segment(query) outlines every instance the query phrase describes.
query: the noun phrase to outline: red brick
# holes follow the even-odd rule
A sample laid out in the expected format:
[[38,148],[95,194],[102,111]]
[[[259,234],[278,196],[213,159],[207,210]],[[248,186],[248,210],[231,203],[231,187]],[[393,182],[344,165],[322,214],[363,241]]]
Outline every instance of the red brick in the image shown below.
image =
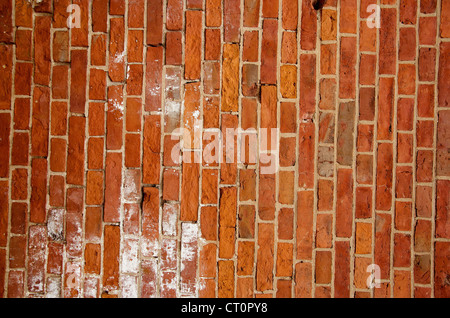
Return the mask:
[[[198,236],[198,232],[197,224],[193,223],[182,223],[181,230],[181,266],[182,270],[180,272],[180,283],[182,287],[180,291],[183,295],[194,295],[197,289],[196,278],[197,274],[198,254],[198,244],[197,240]],[[219,280],[220,282],[221,268],[219,262]],[[219,291],[220,294],[220,288]]]
[[137,134],[126,134],[125,139],[125,166],[128,167],[133,167],[137,168],[140,167],[140,161],[141,163],[140,156],[140,142],[141,136]]
[[92,35],[91,45],[90,49],[91,65],[95,65],[102,66],[106,65],[106,53],[107,49],[106,38],[106,34],[96,34]]
[[348,241],[337,241],[335,251],[335,262],[334,266],[335,270],[334,292],[334,296],[338,298],[346,298],[350,297],[350,245]]
[[313,219],[314,193],[311,191],[301,191],[298,193],[297,210],[296,233],[297,245],[297,259],[301,259],[308,260],[312,259],[313,237]]
[[126,56],[125,49],[125,45],[124,41],[125,33],[124,18],[110,18],[110,31],[109,54],[109,64],[108,73],[111,81],[116,82],[120,82],[124,80],[125,76],[125,60]]
[[411,262],[411,236],[406,234],[400,233],[394,233],[394,250],[393,267],[409,267]]
[[412,61],[415,59],[416,55],[416,30],[413,28],[400,28],[399,35],[399,60],[402,61]]
[[314,137],[315,139],[314,124],[312,123],[301,123],[299,129],[299,156],[298,160],[299,178],[299,187],[308,188],[312,188],[314,183]]
[[399,17],[402,24],[416,24],[417,16],[417,3],[416,1],[408,0],[401,0],[399,9],[400,9]]
[[[13,126],[15,130],[28,130],[29,128],[30,110],[30,99],[28,98],[16,98],[14,108],[14,126]],[[7,125],[2,126],[7,128]]]
[[143,152],[143,182],[153,184],[159,184],[160,158],[160,153],[161,149],[160,142],[161,127],[160,120],[160,116],[154,115],[150,115],[145,117],[144,122],[144,129]]
[[202,29],[201,25],[202,21],[202,12],[198,11],[186,11],[186,26],[185,49],[185,79],[191,79],[191,80],[200,78],[201,64],[201,51]]
[[[297,62],[297,34],[294,32],[283,32],[282,36],[281,51],[281,62],[283,63],[287,63],[296,64]],[[256,56],[258,52],[257,48],[257,44],[255,49],[255,50]],[[256,35],[256,41],[258,41],[258,37]]]
[[[430,284],[431,268],[431,260],[430,255],[415,255],[414,260],[414,282],[420,284]],[[416,293],[414,297],[417,297]]]
[[291,240],[293,237],[294,223],[293,225],[294,219],[294,213],[293,209],[289,208],[281,208],[278,215],[278,238],[281,239]]
[[318,206],[317,207],[318,211],[329,211],[333,209],[333,194],[334,188],[333,181],[320,179],[318,182],[317,204]]
[[353,151],[354,146],[353,142],[354,136],[355,104],[352,100],[352,102],[342,103],[340,104],[337,122],[338,126],[337,137],[337,154],[336,161],[343,165],[351,165],[353,155]]
[[66,152],[67,142],[65,139],[57,138],[52,138],[51,140],[51,144],[50,148],[51,152],[50,157],[50,170],[56,172],[64,172],[66,169]]
[[82,243],[83,209],[84,198],[83,195],[84,192],[82,188],[67,188],[66,203],[67,212],[65,217],[66,223],[66,250],[67,254],[71,257],[80,257],[82,254]]
[[49,119],[49,114],[50,106],[49,102],[50,98],[50,92],[48,88],[44,87],[40,87],[36,86],[33,93],[33,104],[31,138],[31,156],[47,156],[48,150]]
[[396,8],[381,8],[381,17],[380,26],[381,24],[379,39],[380,43],[384,44],[380,46],[379,55],[379,74],[395,74],[396,70],[396,52],[397,48],[396,33],[396,25],[397,13]]
[[261,291],[269,290],[273,288],[273,278],[274,256],[274,229],[272,224],[264,223],[260,223],[258,226],[258,244],[257,257],[256,268],[257,266],[256,275],[256,290]]
[[86,205],[99,205],[103,204],[103,172],[99,171],[87,171],[86,190]]
[[[449,11],[450,13],[450,4],[446,1],[442,1],[441,8],[441,15],[440,32],[440,36],[443,38],[449,38],[450,36],[450,32],[448,31],[450,26]],[[431,2],[431,3],[428,8],[430,12],[434,12],[436,7],[436,2],[438,1],[430,1],[427,3]],[[426,10],[422,10],[420,11],[424,11]]]
[[[428,186],[417,186],[416,189],[416,215],[419,217],[427,217],[427,218],[431,217],[432,211],[432,188]],[[438,216],[439,214],[439,219],[441,218],[440,216],[445,209],[441,210],[442,204],[443,202],[445,206],[445,203],[446,200],[445,195],[439,196],[437,211]],[[438,194],[442,189],[441,187],[445,186],[445,182],[438,182],[437,187]],[[445,213],[442,218],[445,219]]]
[[35,20],[34,37],[34,58],[35,64],[34,72],[35,74],[34,79],[34,83],[48,86],[50,81],[51,63],[50,40],[51,16],[37,16]]
[[88,156],[87,165],[88,169],[103,169],[104,144],[104,138],[90,138],[88,142]]
[[[220,59],[221,47],[221,39],[220,30],[218,29],[206,29],[205,32],[205,60],[218,60]],[[245,55],[245,49],[244,50],[244,57]],[[245,43],[244,46],[245,47]]]
[[259,23],[260,11],[260,0],[244,0],[243,24],[246,27],[257,27]]
[[438,107],[448,107],[450,104],[450,89],[446,83],[447,79],[450,75],[450,43],[444,42],[440,46],[439,66],[438,81],[438,93],[439,91],[438,100]]
[[31,163],[31,186],[33,190],[31,194],[30,203],[29,221],[36,223],[41,223],[45,222],[46,210],[46,204],[47,182],[47,160],[43,158],[34,158]]
[[106,98],[106,72],[102,70],[98,69],[91,69],[90,71],[89,92],[89,99],[94,100],[105,100]]
[[412,191],[413,183],[412,185],[413,180],[412,169],[411,167],[403,166],[398,166],[396,169],[396,198],[412,198]]
[[356,195],[355,210],[355,214],[356,218],[370,218],[372,215],[372,189],[367,187],[357,187],[356,190],[355,197]]
[[159,47],[147,47],[147,60],[145,73],[146,75],[146,79],[145,104],[145,111],[159,111],[161,108],[162,79],[163,48],[160,45]]
[[433,177],[433,172],[432,174],[433,166],[433,152],[430,150],[419,150],[418,152],[417,150],[416,163],[416,180],[419,182],[431,182]]
[[109,247],[103,249],[103,288],[108,291],[115,290],[119,288],[119,266],[120,244],[120,229],[118,226],[110,225],[106,225],[104,229],[104,245]]
[[397,142],[397,162],[402,163],[412,163],[413,159],[413,135],[409,134],[403,134],[399,133],[397,137],[398,137]]
[[83,50],[71,50],[71,67],[70,106],[70,111],[78,113],[84,113],[85,111],[86,94],[87,68],[87,51]]
[[32,13],[33,11],[32,4],[27,2],[22,2],[16,1],[15,10],[15,23],[17,26],[32,27]]
[[258,211],[259,217],[264,220],[273,220],[275,216],[275,205],[276,199],[275,194],[276,179],[274,174],[268,175],[270,174],[260,174],[259,183],[259,192]]
[[315,280],[316,284],[327,284],[331,283],[332,271],[332,256],[330,251],[316,251],[315,266]]
[[[206,0],[206,4],[205,6],[206,10],[205,15],[206,22],[205,22],[207,27],[219,27],[221,26],[222,18],[222,1],[218,0]],[[200,5],[202,1],[203,0],[200,0]]]
[[[11,207],[11,233],[18,234],[26,234],[27,224],[27,211],[28,205],[25,203],[12,202]],[[7,187],[4,182],[0,183],[2,192],[1,194],[4,199],[2,199],[2,204],[1,208],[2,218],[5,219],[8,211],[6,204],[8,202],[7,197]],[[1,233],[6,233],[6,229],[5,231]],[[7,238],[5,236],[4,240]],[[5,221],[4,225],[6,225]]]
[[[147,2],[147,45],[157,45],[162,44],[162,38],[163,16],[163,0],[151,0]],[[172,19],[169,20],[173,21]]]
[[[434,48],[420,48],[419,53],[419,80],[422,81],[434,81],[435,79],[435,75],[436,53],[436,49]],[[415,66],[414,69],[415,71]]]
[[25,267],[26,244],[26,237],[24,236],[14,236],[10,238],[9,245],[9,267],[12,268],[21,268]]
[[450,246],[449,242],[435,242],[434,261],[435,266],[434,275],[434,296],[438,298],[448,298],[450,294],[450,290],[449,286],[446,282],[448,274],[450,270],[450,265],[448,260],[450,253]]
[[262,36],[261,53],[261,71],[260,69],[261,84],[277,84],[277,41],[278,20],[264,20],[262,28],[263,28]]
[[305,262],[298,262],[295,267],[295,298],[312,298],[312,267],[311,263]]
[[105,183],[105,190],[104,197],[105,201],[104,212],[104,222],[119,222],[119,213],[121,188],[122,154],[120,153],[107,153],[106,156]]
[[89,18],[89,14],[90,0],[73,0],[72,3],[78,5],[80,8],[80,27],[71,28],[71,46],[77,46],[88,47]]
[[2,21],[0,24],[0,41],[5,42],[12,42],[13,29],[12,18],[12,1],[6,1],[1,4],[1,11],[0,20]]
[[63,176],[52,175],[51,177],[50,175],[49,188],[49,202],[51,206],[56,206],[60,207],[64,206],[64,188],[65,180]]
[[395,228],[401,231],[410,231],[411,229],[412,208],[412,204],[411,202],[407,202],[397,201],[395,204]]
[[290,280],[277,280],[277,292],[276,297],[279,298],[291,298],[292,281]]
[[411,131],[413,128],[414,119],[413,121],[414,108],[414,100],[411,98],[401,98],[398,100],[397,111],[397,128],[398,130],[402,130]]
[[316,46],[317,22],[317,14],[312,5],[312,0],[303,0],[302,3],[301,13],[302,11],[301,20],[301,24],[300,43],[301,49],[306,50],[314,50]]
[[184,221],[196,221],[198,217],[198,206],[199,184],[199,165],[196,163],[183,163],[182,176],[181,201],[181,214],[180,219]]
[[28,253],[27,276],[27,288],[29,292],[44,292],[45,268],[45,261],[46,239],[46,231],[45,226],[41,225],[34,225],[29,227]]
[[316,220],[316,238],[315,236],[316,247],[321,248],[331,248],[332,246],[332,236],[333,218],[331,214],[318,214]]
[[313,54],[301,54],[300,57],[300,105],[299,103],[300,111],[300,120],[306,120],[311,119],[315,110],[316,82],[316,56]]
[[[416,72],[414,64],[400,64],[399,66],[398,77],[398,92],[399,94],[408,95],[414,95],[415,91]],[[419,64],[420,65],[420,61]],[[419,67],[420,70],[420,66]]]
[[436,9],[437,3],[437,1],[435,0],[425,0],[420,2],[420,12],[423,13],[434,13]]
[[167,32],[166,35],[166,64],[169,65],[181,65],[182,63],[182,36],[181,32]]
[[57,274],[61,275],[62,273],[63,259],[63,244],[53,242],[48,244],[48,254],[47,269],[47,273],[52,274]]
[[179,178],[180,178],[178,170],[170,169],[165,169],[163,175],[163,199],[166,200],[178,201],[179,199]]
[[[436,192],[437,192],[436,199],[437,200],[436,205],[436,237],[442,238],[446,238],[450,237],[450,232],[449,225],[450,221],[449,206],[450,199],[449,192],[450,182],[447,180],[438,180],[436,186],[437,187]],[[431,196],[428,204],[431,205]],[[428,207],[431,208],[431,206]]]
[[[85,231],[85,239],[88,240],[98,240],[101,238],[102,232],[102,211],[100,207],[86,207]],[[124,228],[125,230],[125,226],[126,222],[124,222]]]
[[339,237],[350,237],[351,235],[352,214],[353,186],[352,174],[350,169],[338,169],[337,180],[338,186],[336,196],[338,198],[336,204],[336,235]]
[[420,17],[419,20],[419,27],[418,31],[419,37],[419,44],[424,45],[435,45],[436,41],[437,23],[437,18],[434,16],[428,17],[430,16],[425,16],[427,17]]
[[[1,113],[0,118],[0,177],[8,177],[9,173],[9,168],[10,162],[9,158],[10,152],[10,143],[11,117],[9,113]],[[16,164],[13,162],[18,160],[18,162],[27,165],[28,163],[28,133],[15,133],[12,145],[17,149],[12,148],[12,164]],[[25,146],[27,147],[25,149],[21,148]]]
[[298,17],[298,0],[284,0],[282,3],[282,25],[284,29],[291,30],[295,30],[297,29]]
[[356,33],[357,25],[357,1],[355,0],[345,0],[341,2],[340,9],[340,32],[343,33]]
[[393,115],[394,93],[394,78],[380,78],[379,91],[378,108],[379,106],[377,125],[378,123],[377,136],[377,140],[392,140],[392,119]]
[[340,73],[339,79],[340,87],[339,96],[342,98],[355,98],[356,68],[356,38],[350,37],[342,37],[341,42]]
[[242,276],[248,276],[253,274],[254,255],[255,247],[255,243],[248,241],[238,241],[238,247],[237,258],[238,256],[236,274]]
[[292,276],[293,269],[292,264],[293,266],[293,244],[291,243],[287,243],[279,242],[277,245],[276,268],[276,275],[279,276],[288,276],[286,277]]
[[356,142],[356,148],[358,152],[372,151],[373,147],[373,125],[358,124],[358,136]]
[[222,260],[218,262],[218,298],[234,298],[234,265],[233,261],[228,261]]
[[[437,139],[437,146],[436,144],[437,152],[437,163],[436,172],[438,176],[450,176],[450,167],[448,163],[450,156],[447,150],[450,148],[449,135],[449,130],[448,128],[450,116],[450,111],[446,110],[447,111],[440,111],[438,116]],[[432,168],[432,164],[430,161],[430,171]],[[426,180],[430,180],[427,177]],[[421,177],[420,179],[425,179]]]
[[143,28],[144,26],[145,1],[143,0],[136,0],[128,3],[128,27],[131,28]]
[[4,59],[4,66],[0,70],[0,109],[10,109],[11,107],[12,72],[12,68],[13,46],[11,45],[5,45],[1,44],[0,47],[0,53]]
[[[10,298],[22,298],[24,295],[24,278],[25,274],[24,271],[15,271],[11,270],[9,273],[8,278],[8,292],[7,297]],[[1,295],[3,295],[3,285],[0,294]],[[3,277],[3,272],[2,275]]]
[[100,274],[101,254],[101,245],[99,244],[87,243],[85,247],[84,255],[85,259],[84,269],[85,273],[98,274]]
[[[53,67],[52,93],[52,97],[55,99],[66,99],[68,96],[68,66],[66,65],[57,65]],[[64,103],[62,102],[54,102],[51,104],[56,103]]]
[[71,116],[69,119],[69,131],[68,144],[67,167],[67,183],[70,184],[83,185],[85,164],[84,163],[84,154],[85,150],[84,146],[85,142],[85,118],[77,116]]
[[411,272],[407,271],[395,270],[394,273],[394,289],[393,287],[394,298],[410,298],[411,282]]
[[262,16],[265,18],[277,18],[278,16],[278,2],[276,2],[268,0],[262,0],[263,4],[262,5]]
[[34,66],[30,63],[16,63],[15,70],[15,80],[14,84],[15,94],[20,95],[31,95],[31,88],[32,66]]
[[387,214],[376,214],[375,219],[375,240],[374,257],[374,261],[380,268],[380,279],[385,279],[389,277],[390,269],[390,258],[391,224],[391,216]]
[[[202,247],[200,252],[199,263],[199,275],[202,277],[213,277],[213,279],[216,275],[216,259],[217,247],[215,244],[211,243]],[[176,263],[176,258],[175,261]]]
[[28,195],[27,185],[28,181],[28,170],[25,168],[20,168],[12,170],[11,175],[11,187],[12,185],[11,192],[11,199],[14,200],[26,200]]
[[53,37],[53,59],[54,61],[63,62],[69,62],[70,58],[69,53],[70,55],[69,46],[69,33],[65,31],[55,31]]
[[123,85],[117,85],[113,86],[108,86],[108,104],[106,118],[106,128],[107,132],[106,137],[106,148],[109,150],[117,150],[122,147],[123,117],[124,112],[123,89]]
[[[168,0],[167,3],[166,15],[167,19],[166,24],[166,28],[169,30],[180,30],[182,29],[183,21],[183,1],[181,0]],[[156,23],[158,21],[152,21],[152,23]]]
[[107,21],[108,7],[107,9],[108,2],[99,0],[93,0],[92,3],[92,28],[93,32],[106,32],[107,30]]
[[254,238],[255,232],[255,207],[250,205],[241,205],[239,209],[239,237],[242,238]]

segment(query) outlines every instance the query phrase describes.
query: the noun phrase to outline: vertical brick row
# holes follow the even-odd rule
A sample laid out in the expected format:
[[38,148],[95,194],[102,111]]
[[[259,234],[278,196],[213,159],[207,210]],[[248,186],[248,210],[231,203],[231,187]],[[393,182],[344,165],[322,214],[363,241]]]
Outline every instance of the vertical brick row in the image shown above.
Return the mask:
[[[438,94],[437,99],[438,102],[434,111],[434,125],[438,127],[436,129],[435,142],[432,151],[434,151],[436,156],[436,165],[432,171],[435,172],[433,178],[434,182],[435,200],[430,200],[436,210],[433,219],[431,220],[432,230],[434,224],[434,237],[431,241],[434,249],[434,259],[431,260],[430,268],[434,268],[434,277],[430,278],[434,287],[430,294],[436,297],[448,297],[450,290],[444,279],[445,275],[449,272],[448,263],[444,260],[449,258],[450,252],[448,241],[444,241],[449,238],[449,199],[448,192],[450,183],[448,179],[450,172],[448,165],[449,154],[444,150],[449,148],[448,127],[448,121],[450,114],[449,109],[442,109],[449,106],[449,91],[444,79],[448,73],[448,67],[450,64],[450,43],[442,41],[448,39],[449,35],[447,30],[449,25],[448,14],[450,7],[448,1],[442,1],[441,6],[440,27],[438,33],[440,40],[435,43],[435,34],[430,32],[429,42],[436,47],[436,59],[439,53],[439,65],[436,65],[437,79],[433,81],[437,87],[437,93],[434,88],[434,94]],[[432,7],[428,9],[434,16],[436,8]],[[434,180],[438,178],[443,180]]]
[[298,20],[299,1],[295,0],[291,1],[283,0],[281,8],[281,15],[282,38],[278,40],[281,45],[280,78],[280,92],[282,100],[279,104],[279,121],[280,132],[278,153],[280,170],[278,172],[278,195],[275,202],[283,207],[277,209],[277,216],[278,230],[275,235],[278,239],[276,250],[276,265],[275,274],[277,278],[274,284],[277,291],[275,296],[279,298],[292,298],[292,279],[294,268],[294,218],[296,190],[295,190],[297,145],[298,143],[296,138],[297,128],[296,124],[298,109],[296,105],[299,95],[297,45],[299,18]]
[[[221,30],[222,22],[227,18],[224,11],[229,2],[222,5],[222,1],[212,0],[205,1],[204,44],[202,57],[203,73],[202,79],[203,83],[202,102],[202,108],[198,110],[203,120],[203,131],[198,134],[202,137],[201,148],[203,152],[201,170],[200,216],[199,218],[201,237],[207,241],[201,248],[199,259],[199,297],[206,298],[217,297],[216,290],[218,283],[218,258],[222,249],[219,241],[220,229],[218,225],[218,217],[225,211],[219,212],[219,200],[223,204],[219,190],[219,180],[220,172],[219,168],[220,124],[220,102],[222,66],[221,60],[222,42]],[[199,115],[195,120],[200,123]],[[237,201],[237,192],[234,200]],[[234,206],[236,210],[236,201]]]
[[[316,205],[314,206],[315,230],[314,244],[315,254],[315,261],[314,276],[315,281],[313,297],[328,298],[332,296],[331,276],[332,268],[340,266],[337,253],[334,267],[332,253],[330,249],[335,244],[333,226],[336,221],[331,213],[334,209],[334,201],[336,185],[334,181],[336,172],[334,167],[335,157],[335,145],[335,130],[337,118],[336,96],[337,90],[336,74],[337,70],[336,65],[337,31],[338,15],[336,4],[330,3],[323,8],[319,34],[320,40],[320,59],[317,63],[319,71],[316,82],[319,98],[318,108],[316,112],[318,120],[318,134],[314,138],[318,146],[317,161]],[[335,276],[335,285],[345,283],[345,275]],[[313,111],[312,104],[310,108],[303,116],[309,119]],[[345,252],[341,256],[345,263]],[[309,98],[313,101],[313,94]]]

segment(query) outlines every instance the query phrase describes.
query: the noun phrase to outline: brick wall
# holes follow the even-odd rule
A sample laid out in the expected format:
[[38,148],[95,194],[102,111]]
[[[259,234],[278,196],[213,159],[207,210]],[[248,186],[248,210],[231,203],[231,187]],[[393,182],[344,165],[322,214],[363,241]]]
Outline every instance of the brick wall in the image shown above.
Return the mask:
[[[450,0],[327,0],[322,9],[315,10],[310,0],[2,0],[0,10],[0,297],[450,297],[450,84]],[[251,133],[249,137],[226,133],[237,128]],[[268,172],[268,158],[277,168]],[[269,131],[267,144],[258,142]]]

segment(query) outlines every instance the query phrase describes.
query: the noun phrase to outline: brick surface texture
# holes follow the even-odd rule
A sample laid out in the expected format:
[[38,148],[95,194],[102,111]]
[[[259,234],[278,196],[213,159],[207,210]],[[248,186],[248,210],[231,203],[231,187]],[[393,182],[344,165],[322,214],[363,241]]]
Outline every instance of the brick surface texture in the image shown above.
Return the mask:
[[[1,0],[0,13],[0,297],[76,297],[80,298],[173,297],[319,297],[353,298],[412,297],[450,297],[450,0],[326,0],[323,7],[314,10],[315,0]],[[266,174],[267,157],[260,154],[277,149],[276,170]],[[228,129],[254,130],[254,139],[227,134]],[[258,142],[262,129],[271,129],[270,142],[262,146]],[[202,154],[213,147],[217,161],[209,161]],[[259,144],[256,155],[248,150]]]

